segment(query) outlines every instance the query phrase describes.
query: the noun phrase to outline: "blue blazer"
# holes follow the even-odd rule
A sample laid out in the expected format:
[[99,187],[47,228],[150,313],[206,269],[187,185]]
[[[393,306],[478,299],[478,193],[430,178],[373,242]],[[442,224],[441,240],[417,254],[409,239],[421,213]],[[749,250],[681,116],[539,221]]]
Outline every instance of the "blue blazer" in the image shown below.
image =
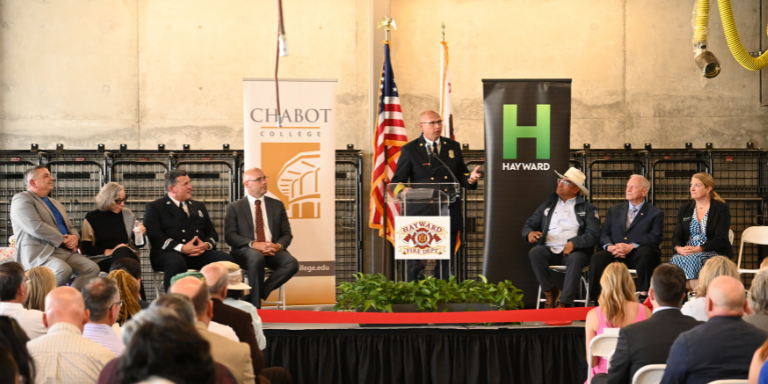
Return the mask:
[[636,243],[642,246],[649,246],[655,249],[659,250],[663,239],[664,221],[664,213],[658,208],[646,202],[642,206],[627,230],[626,225],[626,221],[629,211],[629,202],[624,202],[609,208],[602,229],[599,243],[601,250],[607,245],[613,245],[619,243]]
[[690,384],[706,384],[716,380],[731,379],[747,379],[752,358],[754,353],[765,341],[768,337],[768,333],[744,321],[739,317],[718,316],[710,318],[707,322],[681,334],[673,344],[668,356],[667,364],[661,384],[685,383]]

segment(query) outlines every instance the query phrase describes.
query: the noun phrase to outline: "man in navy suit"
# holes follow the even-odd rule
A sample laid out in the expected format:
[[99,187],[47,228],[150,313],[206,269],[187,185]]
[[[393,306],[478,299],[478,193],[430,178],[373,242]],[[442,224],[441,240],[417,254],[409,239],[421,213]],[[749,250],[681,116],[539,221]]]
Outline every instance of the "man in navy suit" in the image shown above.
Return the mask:
[[[418,138],[410,142],[402,147],[396,170],[390,183],[454,183],[456,178],[461,187],[472,190],[477,189],[477,182],[480,177],[478,166],[470,173],[464,161],[459,143],[446,137],[441,137],[442,131],[442,121],[440,116],[436,111],[428,110],[421,113],[419,119],[419,126],[423,134]],[[461,201],[457,199],[449,205],[451,223],[450,242],[451,259],[455,260],[454,255],[457,235],[463,227],[463,216],[461,210]],[[408,266],[408,280],[413,280],[419,277],[423,271],[424,263],[409,261]],[[448,280],[450,274],[448,260],[443,260],[435,270],[435,276]]]
[[172,277],[189,269],[199,270],[209,263],[219,261],[235,261],[228,253],[216,250],[219,237],[203,202],[192,201],[192,187],[187,171],[176,169],[165,173],[166,196],[145,205],[144,223],[151,246],[150,255],[150,262],[154,270],[165,272],[164,285],[167,292]]
[[[733,277],[722,275],[714,279],[707,288],[705,308],[708,318],[707,322],[681,334],[672,345],[661,384],[704,384],[726,379],[747,380],[754,352],[768,339],[768,333],[744,321],[742,317],[748,309],[743,283]],[[655,337],[650,333],[647,337]]]
[[653,271],[660,263],[660,246],[662,241],[664,222],[664,213],[659,209],[645,202],[651,183],[644,177],[639,175],[632,175],[628,181],[625,193],[627,202],[621,203],[609,208],[602,229],[599,245],[602,250],[593,255],[590,261],[589,272],[590,299],[596,303],[601,292],[600,279],[606,267],[611,263],[617,261],[625,263],[629,269],[637,269],[637,288],[641,295],[641,301],[645,300]]

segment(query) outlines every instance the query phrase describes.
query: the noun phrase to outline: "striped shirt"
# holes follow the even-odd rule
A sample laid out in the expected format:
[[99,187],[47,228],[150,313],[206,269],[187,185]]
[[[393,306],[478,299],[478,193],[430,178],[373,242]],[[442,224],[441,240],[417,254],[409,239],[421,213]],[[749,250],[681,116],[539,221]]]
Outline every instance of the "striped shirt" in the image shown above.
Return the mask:
[[95,383],[104,365],[115,357],[114,353],[102,346],[87,339],[82,336],[79,328],[69,323],[59,322],[50,327],[47,334],[27,343],[28,351],[33,358],[37,369],[35,382],[39,384],[46,383],[70,384]]
[[119,336],[110,326],[103,324],[89,323],[84,326],[83,338],[84,337],[105,347],[114,353],[118,357],[122,355],[125,349],[125,346]]

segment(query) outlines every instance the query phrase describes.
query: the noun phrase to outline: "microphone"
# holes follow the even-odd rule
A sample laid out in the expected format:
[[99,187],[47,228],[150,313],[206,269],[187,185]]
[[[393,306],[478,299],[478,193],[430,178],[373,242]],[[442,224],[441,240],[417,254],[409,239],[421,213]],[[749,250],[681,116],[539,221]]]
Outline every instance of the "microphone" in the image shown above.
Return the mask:
[[[430,146],[428,146],[428,154],[438,160],[442,165],[449,173],[453,179],[457,184],[461,185],[461,184],[457,178],[451,170],[447,165],[447,164],[443,162]],[[458,195],[455,197],[458,197],[459,192],[457,189],[456,194]]]

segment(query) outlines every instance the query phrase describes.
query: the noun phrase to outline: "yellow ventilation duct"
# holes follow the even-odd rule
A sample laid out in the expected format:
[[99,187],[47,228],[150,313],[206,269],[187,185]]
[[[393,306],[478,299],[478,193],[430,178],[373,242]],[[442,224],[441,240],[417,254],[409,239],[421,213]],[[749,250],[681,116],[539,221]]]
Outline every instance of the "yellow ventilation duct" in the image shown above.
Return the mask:
[[734,57],[743,67],[752,71],[756,71],[761,70],[768,66],[768,51],[757,58],[753,58],[744,48],[740,40],[733,16],[730,0],[718,0],[718,3],[721,19],[728,45]]

